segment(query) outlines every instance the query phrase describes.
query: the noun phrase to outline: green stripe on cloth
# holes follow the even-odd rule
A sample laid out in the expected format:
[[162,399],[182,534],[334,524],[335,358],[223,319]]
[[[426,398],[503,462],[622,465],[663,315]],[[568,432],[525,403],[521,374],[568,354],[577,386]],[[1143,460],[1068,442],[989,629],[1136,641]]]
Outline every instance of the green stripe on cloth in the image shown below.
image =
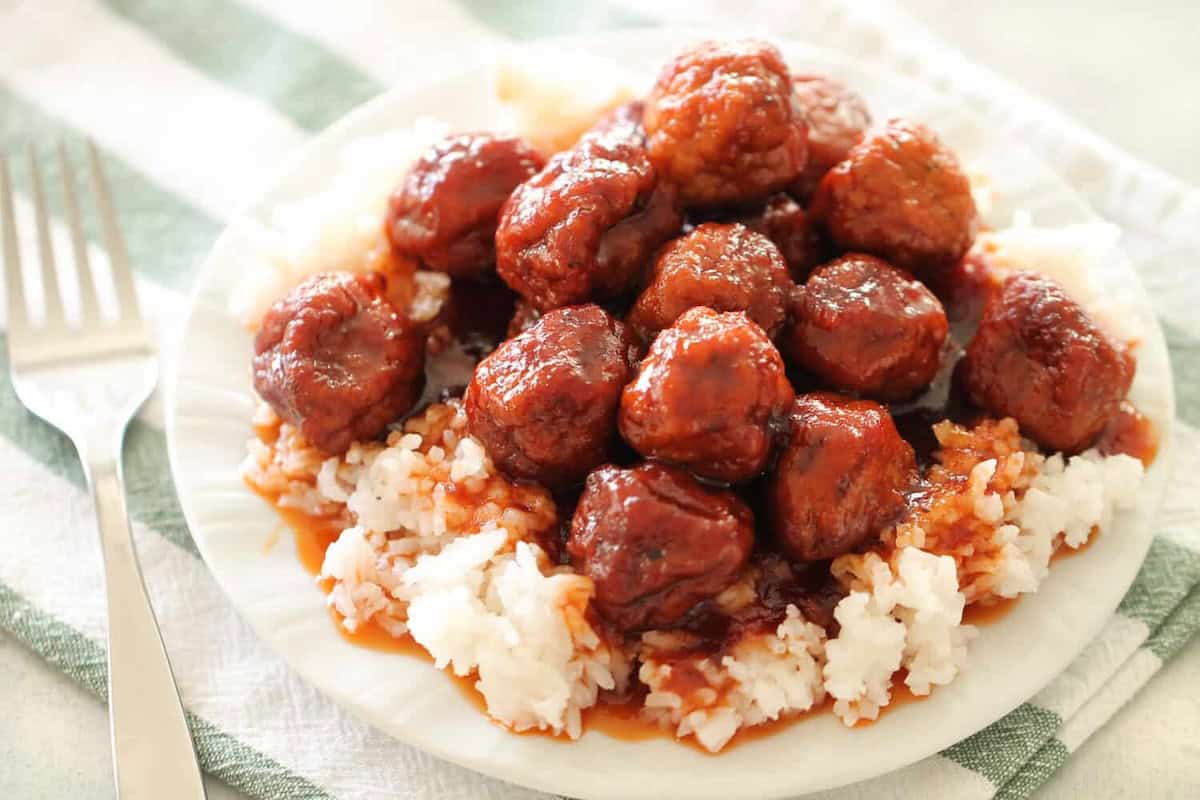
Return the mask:
[[[1066,746],[1054,736],[1063,722],[1057,714],[1027,703],[998,722],[941,753],[959,764],[983,775],[999,787],[995,797],[999,800],[1017,800],[1028,797],[1052,775],[1069,757]],[[1165,662],[1200,628],[1200,554],[1162,537],[1156,537],[1137,578],[1119,607],[1119,613],[1143,622],[1154,632],[1142,646]]]
[[1177,607],[1191,589],[1200,582],[1200,554],[1161,536],[1156,536],[1153,540],[1146,558],[1133,584],[1121,602],[1118,611],[1126,616],[1142,621],[1152,630],[1158,628],[1171,611]]
[[1164,661],[1170,659],[1200,628],[1200,582],[1193,585],[1191,592],[1171,613],[1146,642],[1145,647]]
[[1051,738],[1021,767],[1020,771],[1002,786],[994,796],[994,800],[1022,800],[1029,797],[1060,767],[1068,760],[1070,754],[1065,745],[1056,738]]
[[658,22],[633,10],[601,0],[583,3],[563,3],[552,0],[458,0],[459,4],[481,23],[510,38],[521,40],[556,35],[593,32],[599,30],[656,26]]
[[[106,151],[104,161],[133,265],[138,272],[168,288],[183,289],[190,284],[199,258],[207,251],[221,229],[219,223],[175,195],[158,187],[149,179]],[[79,154],[83,136],[68,124],[52,117],[17,95],[8,86],[0,85],[0,150],[20,154],[30,142],[43,150],[41,165],[51,208],[61,208],[61,181],[56,160],[49,158],[50,148],[64,140]],[[17,189],[28,192],[30,183],[24,168],[13,168],[13,178]],[[93,241],[100,241],[94,224],[88,224],[88,236]]]
[[[1169,613],[1163,612],[1163,594],[1145,606],[1165,615],[1165,619],[1140,648],[1149,651],[1164,662],[1171,658],[1200,628],[1200,584],[1193,584],[1191,591]],[[1019,800],[1029,797],[1035,790],[1049,779],[1054,772],[1066,762],[1070,755],[1066,747],[1059,739],[1052,737],[1031,757],[1021,766],[1019,771],[1002,786],[995,796],[998,800]],[[1107,690],[1101,687],[1097,694]],[[1155,560],[1163,556],[1156,554]]]
[[[0,626],[88,691],[104,700],[107,696],[106,652],[103,647],[74,628],[33,605],[6,584],[0,582]],[[204,719],[188,711],[188,720],[202,768],[249,796],[269,800],[331,800],[331,795],[318,786],[289,770],[277,761],[242,743]]]
[[1189,424],[1200,426],[1200,339],[1191,336],[1173,325],[1163,323],[1163,328],[1168,347],[1175,384],[1178,417]]
[[123,452],[125,490],[131,515],[169,541],[198,557],[199,552],[187,526],[179,502],[170,467],[164,433],[136,419],[127,432]]
[[63,434],[26,410],[16,395],[10,377],[6,335],[0,334],[0,435],[58,476],[66,479],[77,486],[84,486],[84,480],[77,454],[70,440]]
[[943,751],[942,755],[964,767],[981,774],[998,787],[1013,777],[1039,748],[1054,735],[1063,720],[1056,714],[1026,702],[995,723]]
[[[176,545],[197,556],[199,552],[185,524],[169,467],[164,434],[139,420],[133,420],[127,433],[124,450],[124,462],[127,504],[132,518],[148,526]],[[9,375],[6,337],[0,333],[0,434],[54,474],[83,489],[85,483],[74,447],[66,436],[25,409],[15,394]]]
[[287,29],[249,9],[227,0],[104,0],[115,12],[146,30],[186,62],[215,79],[267,103],[304,128],[318,131],[386,88],[314,40]]
[[91,693],[103,699],[107,699],[107,677],[106,654],[104,648],[66,624],[51,617],[39,608],[30,603],[6,584],[0,581],[0,625],[17,639],[38,653],[53,666]]

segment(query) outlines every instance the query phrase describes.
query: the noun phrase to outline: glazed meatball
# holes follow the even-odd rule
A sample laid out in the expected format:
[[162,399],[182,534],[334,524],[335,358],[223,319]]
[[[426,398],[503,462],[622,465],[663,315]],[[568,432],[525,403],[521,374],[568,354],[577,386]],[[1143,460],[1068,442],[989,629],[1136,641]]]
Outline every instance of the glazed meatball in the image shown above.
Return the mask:
[[1036,273],[1022,272],[1007,277],[1000,291],[989,298],[978,330],[959,367],[961,382],[974,403],[994,414],[1016,418],[1022,433],[1048,449],[1074,453],[1086,448],[1117,413],[1134,377],[1135,365],[1131,354],[1102,331],[1079,305],[1069,298],[1058,284]]
[[663,176],[679,186],[681,200],[686,207],[711,207],[744,204],[762,200],[794,180],[806,163],[806,124],[795,106],[789,72],[778,49],[761,41],[748,40],[723,43],[705,42],[685,50],[664,66],[646,102],[644,120],[650,157]]
[[806,201],[811,197],[821,179],[828,170],[846,158],[850,149],[860,142],[872,119],[864,99],[833,78],[816,75],[800,75],[792,78],[796,100],[807,123],[808,135],[808,159],[803,171],[788,189],[799,199]]
[[374,438],[414,405],[423,387],[424,335],[381,297],[384,282],[377,278],[337,272],[315,275],[299,285],[269,309],[256,336],[253,369],[254,388],[282,419],[297,427],[306,440],[327,454],[342,454],[354,441]]
[[820,182],[810,208],[840,250],[861,251],[876,255],[919,276],[928,277],[953,265],[968,251],[976,233],[977,215],[968,180],[954,154],[925,126],[895,118],[883,126],[870,130],[862,142],[851,149],[846,159],[828,171]]
[[543,314],[522,298],[517,300],[514,310],[507,327],[507,338],[514,337],[531,327],[539,320]]
[[807,561],[833,558],[852,550],[898,519],[905,507],[904,492],[916,478],[914,450],[900,436],[886,408],[872,401],[854,400],[825,392],[798,396],[791,408],[786,439],[766,488],[771,531],[781,550],[794,560]]
[[400,186],[391,196],[385,228],[392,247],[398,254],[419,259],[426,267],[462,278],[479,278],[491,269],[495,260],[495,231],[501,207],[515,188],[540,170],[544,164],[540,155],[519,139],[488,134],[466,134],[446,138],[432,146],[417,159]]
[[642,120],[644,113],[644,100],[631,100],[616,107],[597,120],[585,134],[592,136],[598,135],[612,136],[633,141],[645,145],[645,132]]
[[699,476],[727,482],[747,481],[759,474],[767,464],[774,436],[794,396],[781,357],[762,330],[742,313],[721,313],[702,307],[690,310],[655,339],[633,382],[626,387],[621,398],[619,424],[624,439],[642,455],[683,465]]
[[860,254],[848,254],[817,269],[794,296],[791,319],[782,346],[791,360],[837,389],[893,401],[911,397],[931,382],[939,367],[941,349],[950,328],[941,303],[924,285],[878,258]]
[[704,486],[681,469],[649,462],[625,470],[608,464],[589,474],[573,518],[567,548],[576,569],[595,580],[595,606],[603,616],[624,631],[666,626],[676,622],[699,602],[714,596],[730,585],[748,562],[754,535],[753,514],[732,492]]
[[803,282],[814,268],[828,259],[828,249],[819,228],[814,222],[810,214],[788,195],[783,193],[773,196],[760,212],[742,217],[740,221],[752,230],[765,236],[775,244],[785,261],[792,279],[798,282]]
[[792,285],[785,262],[777,247],[767,238],[739,224],[704,223],[686,235],[670,243],[660,252],[646,286],[629,313],[628,321],[643,340],[648,341],[659,331],[669,326],[689,308],[705,306],[721,311],[743,311],[773,338],[784,324]]
[[582,137],[572,149],[555,155],[543,170],[518,187],[504,205],[496,235],[497,270],[502,278],[538,310],[545,311],[565,305],[620,295],[634,286],[657,248],[677,233],[682,223],[673,186],[660,180],[647,155],[644,134],[631,110],[620,108]]
[[543,316],[522,333],[503,343],[477,366],[464,396],[470,432],[482,442],[494,462],[513,478],[531,480],[551,488],[563,488],[583,480],[587,472],[607,459],[614,436],[621,390],[632,374],[633,342],[624,325],[594,304],[559,309]]

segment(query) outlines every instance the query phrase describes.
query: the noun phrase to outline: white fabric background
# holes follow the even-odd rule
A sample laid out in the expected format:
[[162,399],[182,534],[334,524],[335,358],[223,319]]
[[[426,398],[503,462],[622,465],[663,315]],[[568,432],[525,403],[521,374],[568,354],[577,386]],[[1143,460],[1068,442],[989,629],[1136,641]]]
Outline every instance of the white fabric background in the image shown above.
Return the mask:
[[[1139,156],[1193,183],[1200,183],[1200,157],[1195,154],[1195,134],[1200,128],[1200,104],[1193,85],[1200,74],[1200,49],[1195,48],[1194,31],[1200,29],[1200,3],[1178,1],[1152,4],[1103,0],[1087,3],[1014,2],[987,6],[943,0],[911,0],[904,4],[934,30],[986,66],[992,67],[1052,102],[1088,126]],[[18,645],[0,635],[0,786],[10,798],[104,798],[112,795],[106,719],[102,705]],[[1044,798],[1200,797],[1200,640],[1192,642],[1134,701],[1094,736],[1040,792]],[[225,800],[241,796],[215,785],[212,800]]]

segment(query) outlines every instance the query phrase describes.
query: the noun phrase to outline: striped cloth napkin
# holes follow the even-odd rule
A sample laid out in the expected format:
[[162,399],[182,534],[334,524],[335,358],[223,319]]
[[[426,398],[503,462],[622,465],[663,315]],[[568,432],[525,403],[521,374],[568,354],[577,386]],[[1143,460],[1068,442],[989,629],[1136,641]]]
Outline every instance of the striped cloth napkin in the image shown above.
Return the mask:
[[[352,108],[388,87],[418,81],[510,40],[607,28],[661,24],[679,13],[692,22],[723,16],[715,2],[675,1],[635,5],[538,0],[515,4],[470,0],[455,3],[381,2],[297,3],[286,0],[59,0],[53,3],[0,0],[0,148],[16,153],[23,145],[95,137],[105,153],[144,299],[169,354],[198,263],[224,224],[266,183],[298,145]],[[1200,483],[1200,288],[1186,267],[1200,261],[1200,193],[1132,159],[1024,93],[970,63],[890,5],[808,0],[802,13],[780,13],[781,3],[739,0],[738,25],[814,40],[948,91],[1031,145],[1061,170],[1101,214],[1123,225],[1126,245],[1162,313],[1178,384],[1179,420],[1174,433],[1176,476],[1159,519],[1159,532],[1138,580],[1097,641],[1060,678],[1004,719],[939,755],[881,779],[831,793],[828,798],[920,797],[1026,797],[1148,680],[1200,625],[1200,512],[1194,499]],[[175,499],[165,454],[161,398],[154,397],[130,431],[124,456],[136,542],[206,770],[253,798],[526,798],[540,796],[437,761],[351,719],[293,675],[241,622],[199,558]],[[7,489],[0,498],[0,626],[99,697],[105,694],[102,591],[90,506],[73,451],[65,439],[26,413],[11,392],[6,364],[0,364],[0,453]],[[28,183],[19,174],[19,224],[29,224]]]

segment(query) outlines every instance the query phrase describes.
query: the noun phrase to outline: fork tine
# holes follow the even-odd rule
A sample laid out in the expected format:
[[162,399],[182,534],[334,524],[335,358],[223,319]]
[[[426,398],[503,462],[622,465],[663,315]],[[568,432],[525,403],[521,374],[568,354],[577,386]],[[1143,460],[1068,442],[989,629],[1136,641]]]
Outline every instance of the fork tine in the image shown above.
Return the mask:
[[91,179],[105,246],[108,254],[119,306],[118,315],[124,321],[141,322],[141,317],[133,277],[124,241],[120,232],[110,192],[97,149],[90,137],[86,143]]
[[41,275],[46,329],[59,333],[65,327],[65,317],[58,282],[45,195],[41,172],[34,147],[30,145],[28,149],[29,168],[35,211],[39,259],[41,263]]
[[29,328],[25,297],[24,283],[16,235],[15,214],[7,157],[0,153],[0,223],[2,227],[4,274],[7,297],[7,320],[10,335],[23,335]]
[[76,192],[76,183],[72,167],[64,140],[60,140],[57,150],[64,192],[64,205],[74,253],[75,269],[79,291],[81,323],[83,329],[93,328],[100,320],[99,307],[89,260],[86,241],[81,221]]

